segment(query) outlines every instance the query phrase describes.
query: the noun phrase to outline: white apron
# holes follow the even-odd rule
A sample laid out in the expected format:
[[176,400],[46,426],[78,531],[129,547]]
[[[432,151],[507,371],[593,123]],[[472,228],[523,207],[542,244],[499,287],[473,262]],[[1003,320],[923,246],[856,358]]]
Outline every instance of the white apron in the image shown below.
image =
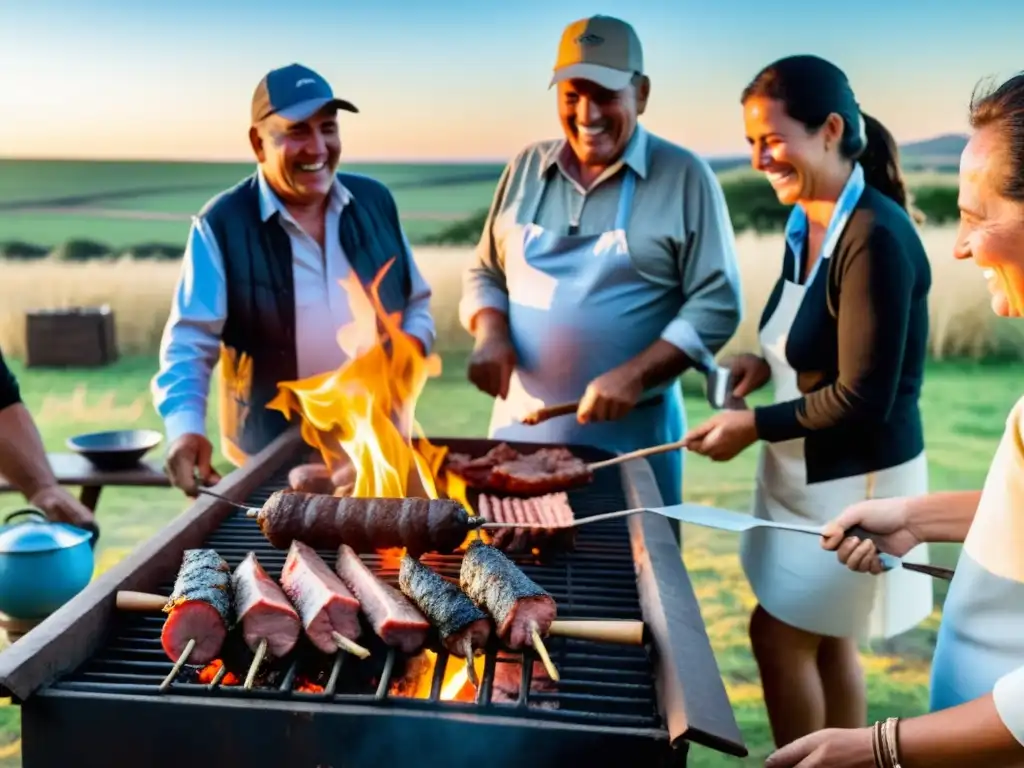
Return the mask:
[[[636,182],[633,170],[625,168],[614,229],[597,235],[585,236],[550,231],[533,224],[542,195],[508,239],[505,257],[505,274],[510,303],[508,325],[519,363],[511,378],[508,399],[495,401],[489,432],[492,439],[559,444],[585,444],[616,453],[679,440],[685,432],[685,416],[678,381],[644,394],[635,409],[621,420],[580,425],[573,414],[528,427],[518,421],[524,414],[541,407],[579,400],[590,381],[627,361],[654,343],[679,310],[681,295],[647,281],[633,266],[625,236]],[[682,502],[682,451],[648,457],[666,505]]]
[[[892,637],[913,628],[930,614],[934,605],[931,578],[898,568],[878,576],[854,573],[838,562],[835,553],[821,549],[819,538],[775,530],[755,529],[742,535],[741,558],[746,575],[759,604],[771,615],[786,624],[814,634],[837,637]],[[928,474],[925,452],[903,464],[872,473],[810,484],[807,480],[803,437],[794,440],[763,444],[759,460],[753,509],[757,518],[822,526],[840,514],[847,506],[865,499],[927,494]],[[759,335],[763,355],[770,367],[775,403],[802,398],[797,385],[797,375],[786,359],[785,350],[790,329],[807,289],[830,255],[846,222],[841,216],[827,234],[822,254],[804,285],[786,278],[779,303]],[[904,557],[908,562],[928,562],[927,545],[918,546]],[[799,274],[799,259],[794,259]]]

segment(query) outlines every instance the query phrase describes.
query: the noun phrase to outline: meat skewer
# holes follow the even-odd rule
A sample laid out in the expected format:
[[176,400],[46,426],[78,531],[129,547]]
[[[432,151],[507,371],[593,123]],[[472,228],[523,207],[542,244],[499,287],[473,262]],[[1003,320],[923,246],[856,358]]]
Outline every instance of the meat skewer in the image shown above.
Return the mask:
[[251,508],[200,488],[200,492],[214,496],[246,510],[248,516],[256,518],[263,534],[274,548],[287,549],[296,539],[318,550],[336,549],[345,543],[359,554],[394,548],[403,548],[417,555],[427,552],[447,553],[456,550],[464,541],[469,532],[481,524],[484,519],[471,516],[459,502],[445,499],[399,498],[356,498],[286,491],[274,492],[261,508]]
[[359,601],[363,611],[371,621],[374,631],[387,645],[398,648],[407,655],[420,648],[424,644],[431,624],[413,602],[398,590],[377,578],[350,546],[342,544],[340,548],[336,565],[337,574]]
[[499,637],[513,650],[529,644],[536,649],[551,678],[557,682],[559,678],[558,673],[551,661],[542,639],[557,616],[557,606],[551,595],[530,579],[497,548],[474,541],[465,552],[460,572],[460,583],[463,590],[478,606],[487,610],[495,621]]
[[166,690],[188,660],[200,665],[211,662],[220,651],[232,621],[230,568],[214,549],[192,549],[185,551],[172,592],[162,610],[168,614],[161,632],[161,643],[164,651],[175,664],[160,686],[161,691]]
[[244,684],[245,689],[251,688],[257,671],[267,653],[274,658],[280,658],[290,653],[298,641],[302,627],[299,615],[288,599],[281,587],[270,578],[257,559],[254,552],[250,552],[234,571],[232,578],[236,619],[241,624],[244,642],[255,654]]
[[457,586],[406,553],[402,558],[399,575],[399,585],[403,593],[415,602],[437,628],[443,645],[453,656],[466,659],[466,675],[475,688],[478,684],[474,662],[474,657],[483,651],[490,636],[491,628],[489,617]]
[[337,576],[311,547],[299,541],[293,541],[282,572],[281,583],[284,591],[296,609],[310,641],[323,653],[336,653],[339,648],[363,659],[371,655],[368,650],[354,642],[361,634],[359,619],[359,602]]

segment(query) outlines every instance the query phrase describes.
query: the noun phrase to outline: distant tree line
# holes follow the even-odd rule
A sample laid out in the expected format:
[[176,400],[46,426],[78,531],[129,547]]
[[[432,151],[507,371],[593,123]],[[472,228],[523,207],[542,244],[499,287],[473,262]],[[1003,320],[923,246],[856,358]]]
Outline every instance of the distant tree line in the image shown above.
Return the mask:
[[[78,262],[127,258],[139,260],[154,260],[167,261],[179,259],[182,254],[182,245],[152,242],[123,247],[117,247],[87,239],[71,239],[54,248],[18,241],[0,242],[0,259],[19,260],[49,259],[57,261]],[[784,228],[790,209],[779,203],[773,191],[763,178],[751,174],[723,180],[722,184],[736,233],[754,230],[759,233],[779,232]],[[926,216],[926,224],[939,225],[955,222],[959,217],[956,185],[918,185],[912,189],[912,203]],[[461,221],[456,222],[431,235],[414,240],[414,245],[439,245],[460,246],[475,245],[480,237],[487,210],[481,210]]]

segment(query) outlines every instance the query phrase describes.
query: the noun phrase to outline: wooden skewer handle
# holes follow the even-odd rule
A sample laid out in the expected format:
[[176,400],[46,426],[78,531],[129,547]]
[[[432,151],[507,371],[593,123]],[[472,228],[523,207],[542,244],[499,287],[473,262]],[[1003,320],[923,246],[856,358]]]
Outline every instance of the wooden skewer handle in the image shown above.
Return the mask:
[[161,595],[132,591],[123,590],[116,593],[116,606],[118,610],[143,612],[156,611],[161,611],[167,602],[167,598]]
[[528,414],[521,419],[521,423],[528,425],[535,425],[556,417],[577,413],[579,402],[571,402],[539,409]]
[[602,461],[589,464],[588,467],[591,471],[602,468],[617,465],[635,459],[657,454],[681,449],[685,447],[685,440],[680,440],[675,442],[651,447],[634,451]]
[[617,644],[639,646],[643,644],[644,626],[643,621],[629,620],[554,620],[548,632],[548,636],[557,636]]

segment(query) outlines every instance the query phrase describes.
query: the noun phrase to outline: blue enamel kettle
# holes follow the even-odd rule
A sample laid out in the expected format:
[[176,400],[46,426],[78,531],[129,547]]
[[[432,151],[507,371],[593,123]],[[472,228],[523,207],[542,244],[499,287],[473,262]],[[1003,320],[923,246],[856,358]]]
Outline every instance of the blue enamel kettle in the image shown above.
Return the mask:
[[55,611],[84,588],[92,578],[95,563],[93,551],[97,530],[91,531],[68,524],[49,521],[43,513],[34,508],[24,508],[6,515],[0,528],[0,611],[13,619],[42,619]]

